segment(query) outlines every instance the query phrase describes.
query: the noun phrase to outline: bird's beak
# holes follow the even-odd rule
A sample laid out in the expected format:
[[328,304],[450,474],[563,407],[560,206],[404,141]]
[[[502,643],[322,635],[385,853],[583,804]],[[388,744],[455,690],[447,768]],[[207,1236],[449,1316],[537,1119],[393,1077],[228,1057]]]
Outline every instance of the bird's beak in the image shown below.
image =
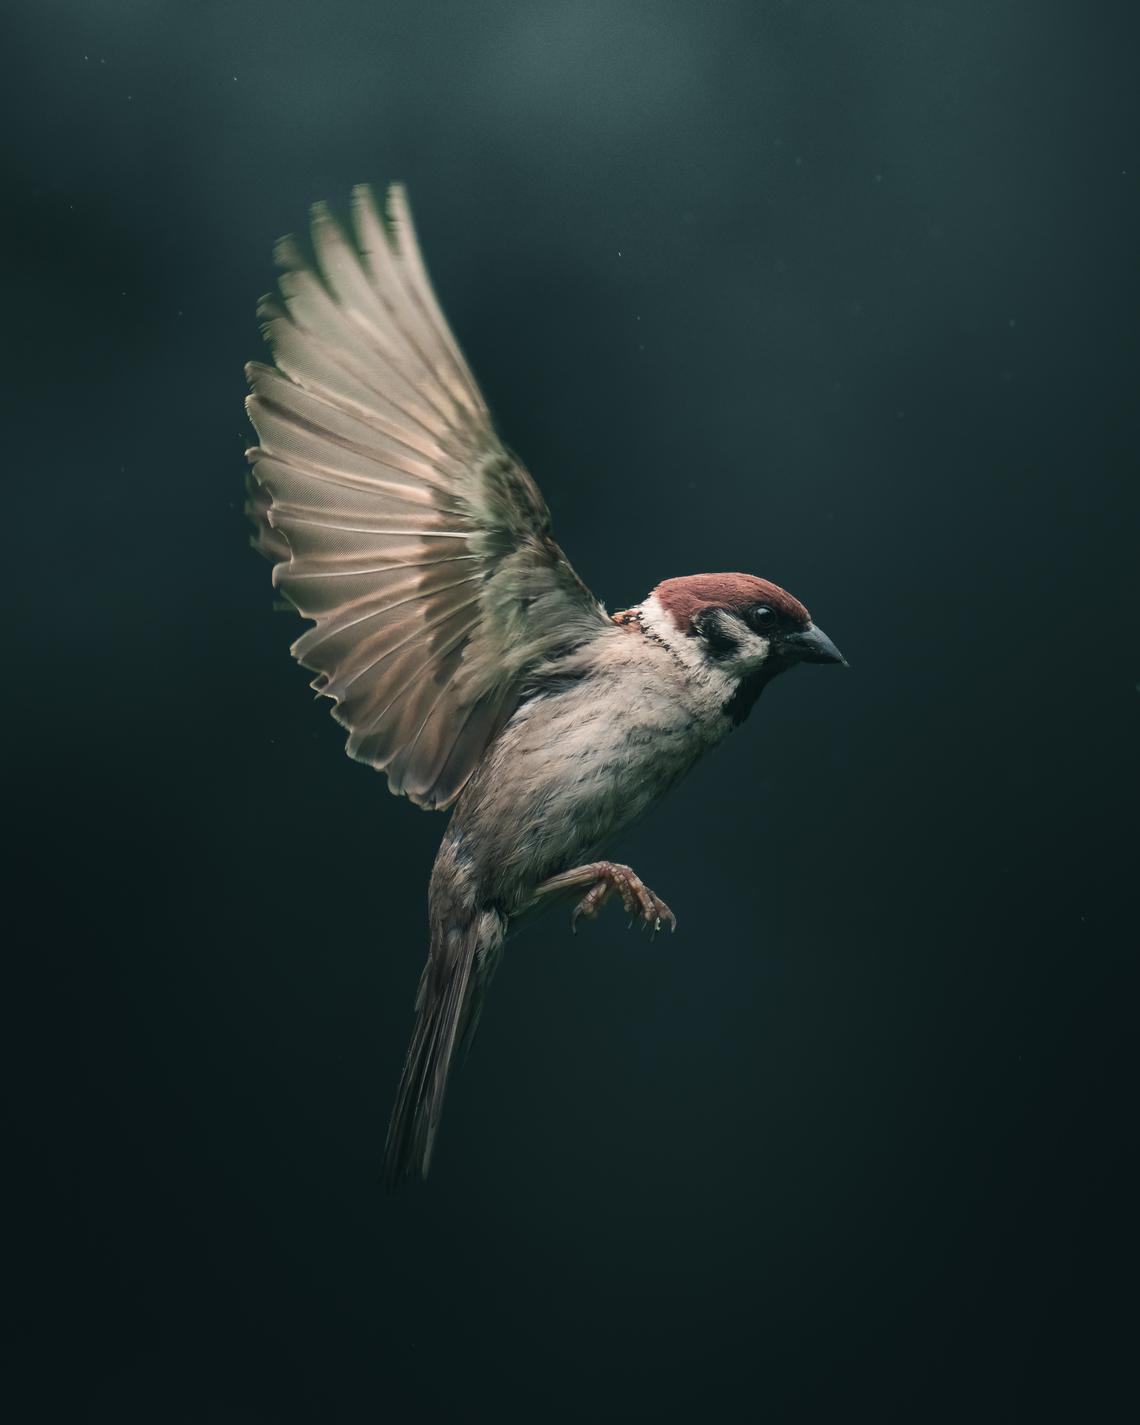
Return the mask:
[[782,652],[792,661],[848,666],[846,660],[832,641],[824,632],[813,624],[809,624],[807,629],[785,637],[781,642]]

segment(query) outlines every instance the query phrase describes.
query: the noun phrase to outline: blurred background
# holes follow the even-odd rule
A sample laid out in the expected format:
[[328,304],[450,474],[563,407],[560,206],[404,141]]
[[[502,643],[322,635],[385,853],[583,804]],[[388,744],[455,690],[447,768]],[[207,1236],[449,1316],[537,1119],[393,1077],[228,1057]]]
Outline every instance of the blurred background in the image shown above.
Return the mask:
[[[314,1425],[380,1421],[992,1421],[1120,1418],[1135,1381],[1131,1221],[1134,822],[1138,217],[1135,7],[899,0],[730,3],[28,0],[6,9],[6,575],[12,591],[5,802],[17,844],[7,908],[12,1271],[9,1278],[12,1420]],[[443,821],[389,798],[382,779],[343,757],[343,738],[286,652],[300,621],[273,612],[267,568],[246,547],[242,363],[263,354],[254,315],[278,235],[304,230],[310,201],[405,179],[441,300],[507,438],[541,482],[569,557],[609,608],[624,608],[669,574],[742,568],[792,588],[850,658],[849,673],[806,669],[769,689],[749,722],[618,848],[679,914],[679,932],[650,945],[613,912],[575,938],[554,918],[510,945],[470,1061],[454,1081],[432,1179],[391,1199],[378,1185],[382,1141],[426,943],[425,893]]]

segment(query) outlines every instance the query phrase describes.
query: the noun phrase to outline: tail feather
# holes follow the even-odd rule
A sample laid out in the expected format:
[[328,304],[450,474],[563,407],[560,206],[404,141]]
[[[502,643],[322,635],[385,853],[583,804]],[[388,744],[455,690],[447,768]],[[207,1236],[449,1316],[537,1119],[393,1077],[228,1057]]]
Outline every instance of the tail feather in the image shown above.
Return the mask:
[[503,924],[495,913],[483,913],[464,926],[449,926],[433,939],[430,956],[422,977],[416,1003],[417,1019],[403,1069],[388,1130],[385,1153],[385,1182],[390,1189],[413,1171],[426,1178],[442,1112],[450,1066],[457,1044],[478,1008],[487,979],[484,967],[493,965],[503,937]]

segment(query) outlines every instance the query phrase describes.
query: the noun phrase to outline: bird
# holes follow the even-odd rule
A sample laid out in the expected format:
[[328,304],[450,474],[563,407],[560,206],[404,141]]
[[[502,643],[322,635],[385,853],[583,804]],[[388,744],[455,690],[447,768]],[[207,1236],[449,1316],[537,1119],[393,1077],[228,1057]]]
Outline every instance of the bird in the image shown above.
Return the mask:
[[390,791],[425,809],[451,812],[431,873],[428,896],[429,955],[418,986],[413,1030],[388,1127],[383,1172],[389,1186],[429,1172],[452,1061],[471,1039],[507,937],[553,904],[569,908],[574,928],[613,901],[650,933],[677,927],[672,909],[628,866],[604,858],[610,844],[746,717],[772,678],[799,663],[845,665],[843,656],[798,599],[767,579],[736,571],[664,578],[639,604],[612,614],[585,586],[552,536],[549,508],[532,476],[497,435],[486,403],[437,301],[422,258],[405,188],[394,183],[379,204],[368,185],[352,189],[348,230],[319,202],[312,207],[310,256],[290,237],[277,242],[278,295],[261,298],[257,316],[273,362],[249,364],[247,409],[258,443],[247,452],[252,544],[273,563],[272,582],[285,604],[312,622],[290,649],[347,733],[348,756],[385,773]]

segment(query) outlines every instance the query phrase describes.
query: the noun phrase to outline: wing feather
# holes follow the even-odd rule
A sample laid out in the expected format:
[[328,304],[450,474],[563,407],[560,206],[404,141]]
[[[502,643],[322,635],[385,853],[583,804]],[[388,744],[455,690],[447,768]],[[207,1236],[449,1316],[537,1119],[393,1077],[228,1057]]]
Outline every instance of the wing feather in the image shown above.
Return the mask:
[[316,674],[312,686],[334,701],[333,716],[348,729],[348,754],[387,772],[390,789],[426,807],[446,807],[458,794],[517,703],[529,669],[552,652],[612,631],[612,626],[550,536],[548,509],[532,479],[497,439],[481,394],[440,309],[423,264],[404,189],[389,189],[385,220],[366,187],[352,191],[353,242],[322,203],[312,209],[313,268],[291,238],[277,244],[280,298],[263,298],[257,312],[276,365],[250,364],[248,409],[259,443],[248,453],[252,468],[248,510],[256,528],[255,546],[274,561],[273,582],[312,626],[293,643],[294,657]]

